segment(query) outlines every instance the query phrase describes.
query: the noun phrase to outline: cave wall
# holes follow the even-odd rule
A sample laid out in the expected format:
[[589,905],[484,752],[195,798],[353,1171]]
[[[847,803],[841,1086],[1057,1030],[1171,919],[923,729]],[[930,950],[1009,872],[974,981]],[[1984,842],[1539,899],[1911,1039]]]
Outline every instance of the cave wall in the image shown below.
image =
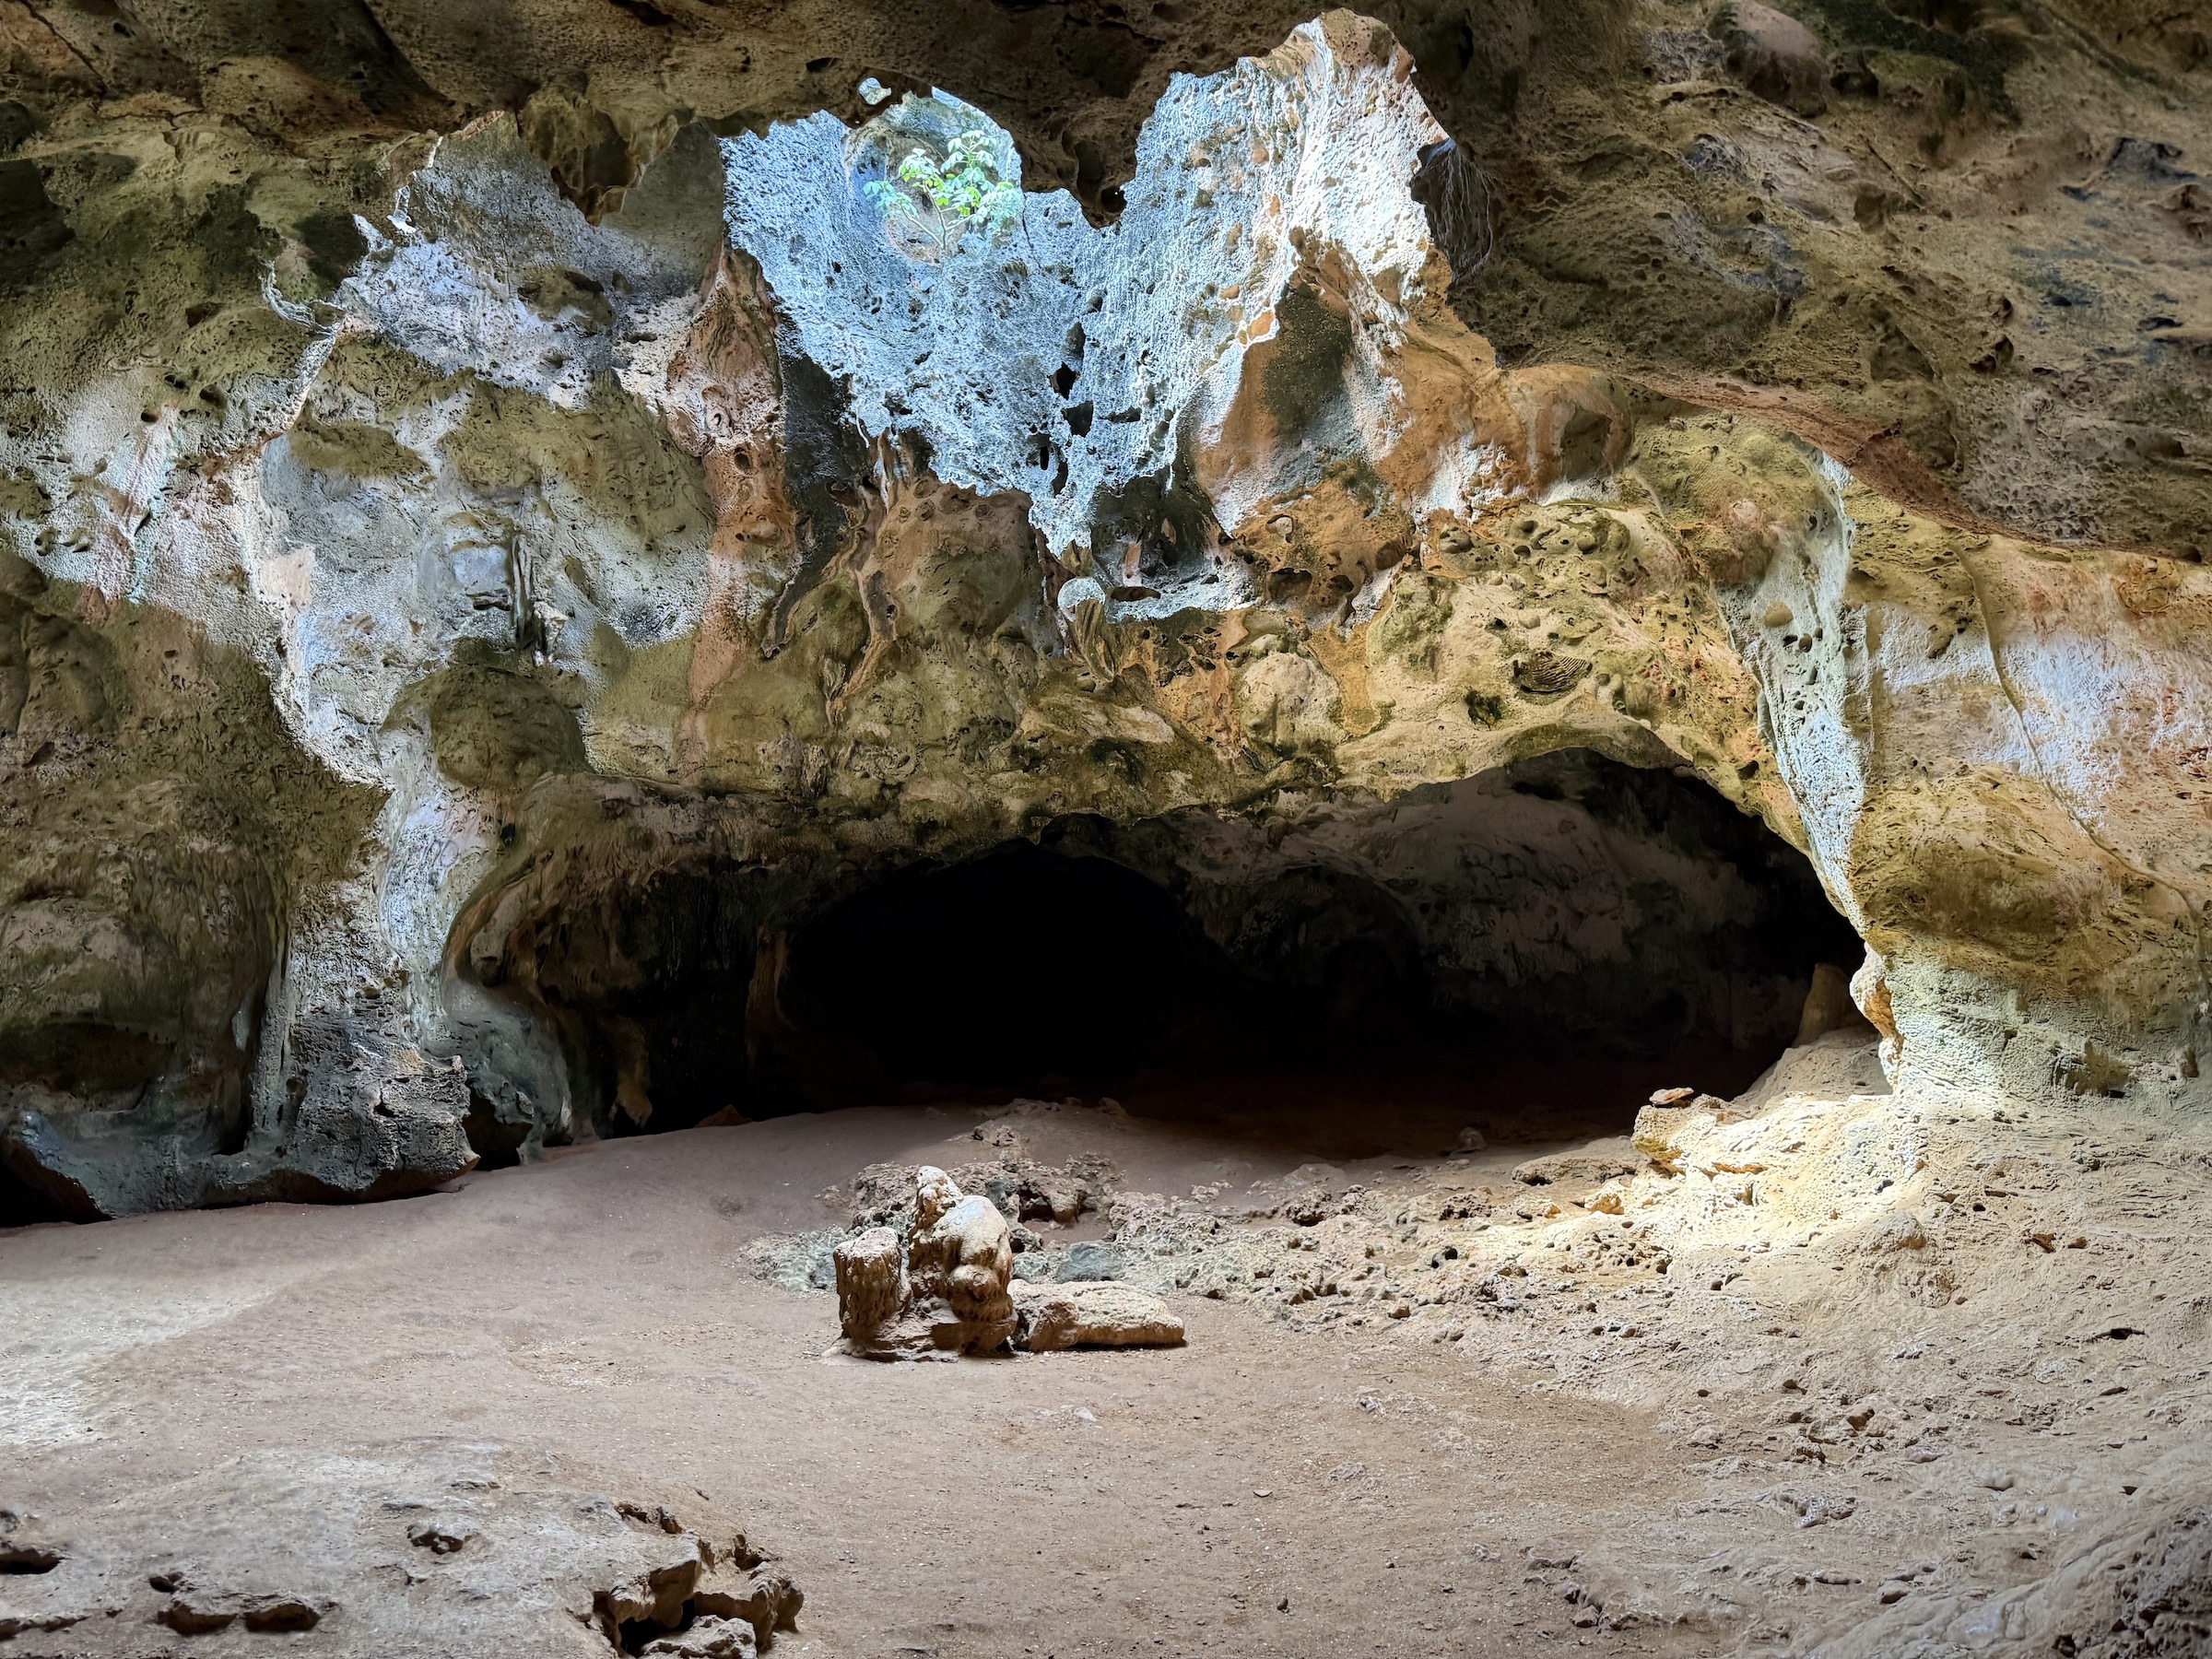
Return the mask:
[[602,1137],[974,1088],[1049,1093],[1124,1088],[1147,1070],[1294,1070],[1304,1065],[1425,1063],[1484,1070],[1500,1057],[1568,1043],[1577,1053],[1644,1059],[1740,1053],[1755,1073],[1795,1039],[1819,964],[1848,976],[1862,949],[1803,855],[1681,769],[1634,768],[1578,748],[1392,797],[1314,795],[1264,816],[1196,808],[1128,822],[1080,813],[971,857],[734,862],[705,853],[609,864],[604,890],[547,889],[543,908],[479,934],[470,985],[554,1032],[560,1063],[545,1075],[566,1109],[544,1113],[514,1095],[476,1100],[471,1145],[501,1160],[589,1132]]
[[[570,1133],[585,1112],[541,932],[666,878],[826,891],[915,855],[958,857],[1078,813],[1125,824],[1199,808],[1287,835],[1334,797],[1383,803],[1570,747],[1683,767],[1802,849],[1869,949],[1856,988],[1900,1078],[1940,1089],[2195,1099],[2207,881],[2200,340],[2206,266],[2188,159],[2206,106],[2185,29],[1977,14],[1956,30],[1809,8],[1794,34],[1763,8],[1510,8],[1475,32],[1448,7],[1300,27],[1260,7],[978,8],[971,33],[864,6],[808,37],[797,7],[758,18],[678,1],[633,8],[531,4],[492,40],[474,8],[6,8],[14,120],[0,504],[12,540],[0,630],[0,788],[13,829],[0,881],[0,1157],[80,1214],[274,1195],[368,1196],[435,1183],[470,1162],[469,1112],[512,1141]],[[1017,229],[934,263],[901,261],[851,186],[852,146],[935,83],[1004,119],[1035,185]],[[2072,99],[2063,144],[2036,117]]]

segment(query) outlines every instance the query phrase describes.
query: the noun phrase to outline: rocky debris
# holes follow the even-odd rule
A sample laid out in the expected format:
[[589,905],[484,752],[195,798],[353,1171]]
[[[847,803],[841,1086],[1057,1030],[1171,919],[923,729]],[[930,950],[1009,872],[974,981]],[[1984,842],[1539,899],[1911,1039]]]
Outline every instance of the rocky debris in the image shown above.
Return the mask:
[[1015,1230],[1016,1269],[1018,1277],[1034,1284],[1056,1281],[1066,1283],[1116,1279],[1122,1276],[1127,1265],[1125,1256],[1113,1243],[1099,1241],[1077,1241],[1062,1251],[1047,1247],[1043,1240],[1033,1235],[1025,1248],[1018,1228]]
[[2178,1659],[2212,1651],[2212,1512],[2198,1497],[2168,1501],[2107,1528],[2045,1574],[1994,1593],[1928,1583],[1936,1563],[1902,1569],[1879,1587],[1877,1611],[1835,1625],[1807,1648],[1824,1659],[1886,1659],[1891,1654],[1985,1652],[1991,1634],[2002,1636],[2005,1651],[2082,1659]]
[[69,1659],[123,1659],[165,1647],[160,1631],[224,1652],[223,1640],[311,1632],[319,1651],[348,1655],[633,1653],[659,1636],[681,1636],[711,1616],[735,1623],[749,1653],[794,1620],[805,1600],[788,1574],[732,1532],[711,1538],[663,1503],[619,1500],[547,1478],[545,1457],[519,1457],[491,1446],[431,1441],[311,1453],[252,1453],[183,1483],[137,1492],[120,1512],[96,1508],[72,1519],[76,1542],[45,1571],[0,1572],[0,1637],[69,1630],[66,1652]]
[[1330,1165],[1309,1162],[1291,1171],[1280,1182],[1285,1194],[1275,1206],[1275,1213],[1300,1226],[1314,1226],[1330,1215],[1342,1213],[1344,1206],[1358,1191],[1338,1170]]
[[1077,1347],[1176,1347],[1184,1343],[1184,1325],[1162,1298],[1127,1286],[1105,1282],[1041,1285],[1015,1279],[1011,1289],[1018,1321],[1017,1346],[1040,1353]]
[[[999,1147],[994,1157],[954,1165],[947,1172],[960,1191],[986,1196],[1012,1226],[1047,1220],[1065,1226],[1100,1207],[1119,1186],[1119,1177],[1111,1159],[1100,1154],[1081,1153],[1058,1165],[1041,1163],[1025,1155],[1023,1138],[1002,1119],[994,1119],[973,1131],[972,1137]],[[883,1164],[864,1168],[833,1201],[848,1203],[853,1227],[888,1226],[903,1233],[911,1227],[915,1207],[911,1165]],[[1016,1101],[1008,1112],[1045,1103]],[[1025,1237],[1039,1236],[1023,1227]]]
[[877,1358],[947,1357],[1003,1348],[1015,1333],[1014,1309],[1007,1291],[1013,1260],[1008,1223],[999,1208],[980,1195],[963,1194],[943,1170],[923,1165],[912,1171],[912,1219],[903,1240],[889,1227],[875,1227],[838,1245],[835,1257],[841,1327],[851,1351]]
[[851,1235],[839,1229],[819,1229],[791,1235],[771,1235],[754,1240],[746,1247],[745,1257],[759,1277],[794,1291],[835,1289],[837,1280],[836,1248]]
[[1126,1265],[1123,1253],[1112,1243],[1093,1241],[1080,1241],[1068,1246],[1056,1277],[1063,1282],[1112,1280],[1122,1276]]

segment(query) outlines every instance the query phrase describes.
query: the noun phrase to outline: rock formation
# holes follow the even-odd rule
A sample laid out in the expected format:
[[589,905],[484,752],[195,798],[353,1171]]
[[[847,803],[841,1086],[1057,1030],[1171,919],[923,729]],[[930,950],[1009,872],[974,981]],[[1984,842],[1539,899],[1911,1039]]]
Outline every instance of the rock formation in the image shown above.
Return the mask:
[[1008,1223],[996,1206],[981,1195],[965,1195],[943,1171],[924,1165],[913,1172],[914,1211],[904,1239],[888,1228],[876,1227],[841,1242],[834,1253],[841,1324],[849,1348],[877,1359],[992,1352],[1005,1347],[1017,1328],[1008,1287],[1013,1260]]
[[1041,1352],[1082,1347],[1178,1346],[1184,1338],[1182,1321],[1158,1295],[1110,1282],[1033,1283],[1012,1277],[1015,1263],[1006,1215],[985,1195],[964,1195],[946,1171],[924,1165],[912,1172],[912,1215],[904,1238],[888,1225],[870,1228],[841,1239],[833,1250],[841,1332],[848,1350],[875,1359],[947,1357],[1014,1347]]
[[[778,989],[795,928],[905,862],[955,860],[1059,826],[1143,841],[1152,822],[1208,825],[1144,855],[1186,870],[1236,842],[1328,841],[1340,811],[1387,841],[1396,808],[1569,749],[1688,774],[1800,849],[1865,948],[1851,983],[1898,1079],[1955,1094],[2198,1103],[2206,1013],[2207,545],[2204,33],[2183,15],[1966,8],[1954,29],[1840,5],[1614,7],[1528,0],[1481,21],[1408,0],[1383,18],[1149,5],[1136,18],[987,9],[958,29],[899,6],[518,3],[495,37],[474,8],[351,0],[251,15],[76,3],[4,10],[7,229],[0,324],[16,371],[0,414],[0,1161],[14,1194],[77,1216],[273,1197],[380,1197],[601,1128],[643,1128],[669,1095],[674,999],[711,993],[766,1069],[796,1023]],[[1035,188],[990,222],[957,223],[900,183],[906,156],[949,158],[953,142]],[[928,1231],[924,1286],[980,1334],[1013,1317],[957,1206]],[[1325,855],[1389,865],[1377,841]]]
[[1019,1318],[1018,1346],[1035,1353],[1089,1347],[1170,1347],[1182,1345],[1185,1333],[1182,1321],[1160,1297],[1135,1288],[1106,1281],[1033,1286],[1018,1279],[1014,1284],[1014,1301]]
[[[88,1655],[146,1652],[153,1626],[198,1644],[201,1639],[308,1632],[331,1652],[439,1653],[518,1650],[548,1654],[663,1652],[715,1659],[755,1654],[794,1626],[806,1598],[790,1575],[737,1535],[709,1538],[658,1503],[648,1505],[561,1484],[542,1465],[500,1447],[430,1439],[395,1447],[255,1452],[158,1490],[119,1521],[56,1537],[38,1517],[0,1509],[0,1640],[30,1653]],[[409,1592],[394,1599],[382,1592],[396,1575]]]

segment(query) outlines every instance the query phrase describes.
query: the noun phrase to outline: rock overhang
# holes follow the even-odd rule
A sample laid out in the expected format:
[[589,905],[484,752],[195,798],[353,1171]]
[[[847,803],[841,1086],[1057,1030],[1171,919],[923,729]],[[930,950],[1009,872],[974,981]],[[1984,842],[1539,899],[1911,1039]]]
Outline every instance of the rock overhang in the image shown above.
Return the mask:
[[[284,877],[285,961],[253,997],[249,1146],[179,1185],[108,1175],[104,1208],[255,1194],[362,1123],[374,1131],[302,1190],[386,1192],[465,1162],[455,1103],[470,1086],[528,1116],[551,1107],[565,1060],[540,1028],[472,979],[550,871],[709,843],[740,865],[809,848],[832,862],[981,846],[1070,810],[1129,817],[1335,789],[1390,794],[1576,743],[1685,762],[1810,851],[1831,896],[1877,947],[1865,998],[1930,1080],[1965,1088],[2069,1089],[2087,1076],[2185,1096],[2202,1003],[2191,647],[2205,600],[2197,567],[2156,556],[2063,549],[1889,498],[1743,406],[1713,411],[1569,365],[1505,370],[1459,318],[1413,179],[1441,134],[1386,32],[1335,13],[1266,57],[1167,88],[1116,226],[1095,229],[1069,197],[1027,197],[1020,236],[916,267],[854,206],[845,128],[826,115],[717,142],[680,123],[589,218],[571,210],[523,122],[499,114],[396,159],[404,183],[382,217],[358,216],[335,286],[315,268],[327,227],[279,252],[180,389],[144,404],[145,366],[91,378],[55,430],[114,480],[89,493],[33,441],[17,477],[53,511],[22,629],[71,606],[96,630],[168,612],[258,661],[303,761],[385,802],[366,834],[320,806],[277,831],[353,866],[345,876]],[[79,747],[93,786],[143,760],[52,692],[69,682],[44,661],[37,702]],[[156,970],[99,992],[118,1030],[143,1030]],[[418,1096],[436,1153],[377,1130]],[[18,1146],[59,1135],[48,1103],[17,1107]],[[946,374],[900,378],[922,337]],[[889,292],[911,314],[884,329],[865,305]]]

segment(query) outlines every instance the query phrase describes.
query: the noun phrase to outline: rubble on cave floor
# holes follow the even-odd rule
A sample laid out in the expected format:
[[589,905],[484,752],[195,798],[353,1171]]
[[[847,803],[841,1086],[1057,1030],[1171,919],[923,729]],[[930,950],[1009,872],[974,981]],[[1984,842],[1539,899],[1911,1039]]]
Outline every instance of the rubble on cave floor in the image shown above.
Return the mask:
[[[1069,1100],[863,1109],[586,1146],[405,1206],[248,1210],[118,1223],[97,1235],[44,1228],[0,1240],[12,1339],[0,1353],[0,1431],[25,1491],[0,1545],[53,1569],[0,1574],[0,1617],[69,1653],[275,1639],[245,1619],[313,1617],[318,1652],[445,1653],[432,1641],[363,1646],[377,1629],[532,1630],[536,1652],[740,1650],[791,1582],[806,1591],[790,1651],[877,1653],[960,1630],[962,1653],[1116,1652],[1140,1599],[1234,1645],[1292,1653],[1386,1629],[1419,1653],[1847,1653],[1888,1659],[1918,1630],[1967,1651],[2040,1655],[2122,1626],[2188,1632],[2211,1471],[2194,1430],[2206,1405],[2203,1251],[2188,1223],[2210,1147],[2201,1131],[2111,1100],[2028,1112],[1882,1092],[1863,1030],[1794,1048],[1759,1086],[1723,1100],[1688,1076],[1601,1136],[1520,1142],[1495,1095],[1480,1095],[1494,1135],[1416,1129],[1425,1151],[1317,1159],[1304,1142]],[[959,1171],[1005,1244],[1007,1301],[1056,1333],[1097,1302],[1156,1300],[1184,1330],[1185,1347],[1057,1350],[1053,1336],[1002,1359],[887,1368],[838,1352],[837,1243],[912,1226],[919,1167]],[[953,1493],[988,1493],[987,1529],[885,1526],[883,1516],[942,1514]],[[779,1560],[741,1558],[733,1516]],[[229,1618],[220,1633],[182,1637],[175,1621]]]

